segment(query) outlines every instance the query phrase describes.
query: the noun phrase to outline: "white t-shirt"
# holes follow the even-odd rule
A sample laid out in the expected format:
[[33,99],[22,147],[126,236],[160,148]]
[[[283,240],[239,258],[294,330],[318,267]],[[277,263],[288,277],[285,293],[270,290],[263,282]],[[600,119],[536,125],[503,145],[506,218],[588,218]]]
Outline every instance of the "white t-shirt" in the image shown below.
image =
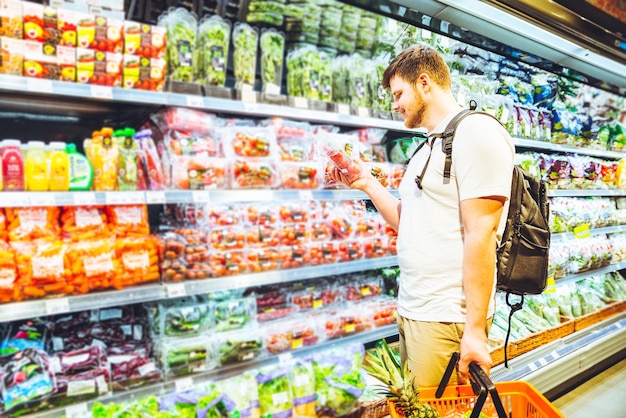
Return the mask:
[[[443,175],[445,156],[441,146],[441,138],[434,139],[432,154],[422,181],[422,191],[416,186],[415,177],[421,173],[431,150],[428,143],[411,159],[399,188],[399,194],[402,204],[397,246],[399,267],[401,271],[398,304],[398,313],[404,317],[415,320],[430,322],[465,322],[465,298],[462,286],[463,228],[460,210],[460,200],[490,196],[505,196],[508,200],[510,194],[515,147],[509,134],[497,121],[485,115],[471,115],[462,120],[457,127],[453,143],[451,175],[449,184],[443,184]],[[508,210],[507,200],[498,230],[498,241],[503,232]],[[456,112],[444,119],[432,133],[441,133]],[[489,310],[491,316],[494,311],[495,280]]]

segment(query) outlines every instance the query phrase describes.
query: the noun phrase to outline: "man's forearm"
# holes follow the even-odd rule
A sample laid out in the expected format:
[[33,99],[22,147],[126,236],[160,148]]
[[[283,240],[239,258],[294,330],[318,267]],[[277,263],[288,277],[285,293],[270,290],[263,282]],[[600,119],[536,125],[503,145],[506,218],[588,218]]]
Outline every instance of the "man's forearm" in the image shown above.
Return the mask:
[[463,266],[463,284],[466,300],[466,322],[465,329],[470,332],[477,333],[485,333],[486,327],[486,322],[495,273],[495,259],[496,255],[495,246],[495,233],[476,231],[478,232],[468,234],[465,238],[464,265]]

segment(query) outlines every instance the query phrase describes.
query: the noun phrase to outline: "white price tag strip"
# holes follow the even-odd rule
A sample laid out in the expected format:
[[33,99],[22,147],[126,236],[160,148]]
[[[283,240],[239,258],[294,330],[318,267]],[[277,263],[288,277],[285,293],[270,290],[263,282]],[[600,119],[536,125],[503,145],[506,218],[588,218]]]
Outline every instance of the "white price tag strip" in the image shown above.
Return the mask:
[[441,21],[440,24],[440,28],[443,33],[448,33],[449,27],[449,22],[445,21]]
[[113,99],[113,90],[111,87],[98,85],[91,85],[90,88],[91,93],[91,97],[95,98],[106,99]]
[[548,363],[546,359],[544,358],[540,358],[542,359],[537,360],[537,364],[538,362],[540,366],[544,366]]
[[144,204],[146,201],[145,192],[141,192],[137,191],[139,192],[125,192],[125,201],[129,204]]
[[74,194],[74,202],[78,205],[95,205],[96,203],[96,194],[92,192],[78,192]]
[[349,115],[350,113],[350,106],[346,104],[337,104],[337,113]]
[[306,191],[300,191],[299,194],[300,200],[313,200],[313,195],[312,191],[308,190]]
[[83,403],[69,406],[65,409],[66,418],[85,418],[92,417],[88,410],[87,405],[88,404]]
[[283,353],[279,355],[278,356],[279,365],[283,367],[291,365],[293,358],[291,352],[286,352],[288,353]]
[[46,314],[51,315],[69,312],[70,308],[69,303],[69,298],[60,298],[56,299],[47,300],[45,303]]
[[357,115],[360,117],[364,118],[368,118],[369,116],[369,111],[368,109],[363,107],[359,107],[357,110]]
[[117,205],[126,203],[125,200],[124,192],[107,192],[105,196],[106,203],[110,205]]
[[35,206],[55,206],[55,198],[54,194],[42,192],[43,193],[31,193],[30,198],[30,205]]
[[204,99],[202,96],[194,95],[187,95],[186,98],[186,102],[187,106],[196,107],[203,107],[204,105]]
[[14,207],[29,206],[31,205],[30,200],[30,193],[18,192],[13,193],[9,192],[3,192],[2,194],[3,200],[2,204],[8,207]]
[[151,204],[162,204],[166,202],[166,198],[165,193],[164,191],[148,191],[150,192],[146,192],[146,203]]
[[552,362],[553,361],[554,361],[560,357],[560,356],[557,351],[553,351],[546,357],[550,357]]
[[528,366],[531,371],[531,372],[536,370],[539,368],[534,364],[536,363],[530,363]]
[[184,284],[182,283],[178,283],[176,284],[169,284],[166,289],[167,289],[167,296],[170,298],[181,297],[186,296],[186,289]]
[[306,98],[302,97],[294,97],[293,100],[294,107],[308,109],[308,101]]
[[179,379],[175,381],[175,386],[176,392],[180,393],[188,391],[192,389],[193,389],[193,382],[192,378],[185,378],[183,379]]
[[257,99],[256,93],[255,91],[250,89],[245,88],[241,90],[241,99],[243,102],[252,103],[256,103]]
[[194,203],[205,203],[209,201],[209,196],[208,191],[192,191],[192,199]]
[[27,90],[32,92],[43,93],[53,93],[53,85],[51,80],[45,79],[31,78],[27,78]]

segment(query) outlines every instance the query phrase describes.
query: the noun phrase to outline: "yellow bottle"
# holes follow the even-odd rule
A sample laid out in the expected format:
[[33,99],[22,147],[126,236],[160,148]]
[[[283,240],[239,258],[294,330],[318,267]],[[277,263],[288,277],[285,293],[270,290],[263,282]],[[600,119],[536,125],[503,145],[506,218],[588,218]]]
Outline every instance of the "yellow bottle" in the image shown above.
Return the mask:
[[49,190],[54,191],[68,191],[70,179],[69,172],[69,157],[66,151],[66,145],[62,142],[50,142],[49,161]]
[[29,141],[25,161],[25,168],[26,190],[31,191],[48,191],[49,187],[48,168],[47,154],[44,143],[40,141]]

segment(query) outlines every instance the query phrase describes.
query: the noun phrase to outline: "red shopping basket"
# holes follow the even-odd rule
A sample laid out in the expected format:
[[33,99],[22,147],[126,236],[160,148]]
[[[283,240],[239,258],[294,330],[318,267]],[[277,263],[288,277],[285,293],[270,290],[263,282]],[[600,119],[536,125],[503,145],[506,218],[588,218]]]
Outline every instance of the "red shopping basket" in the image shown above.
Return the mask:
[[[438,388],[420,388],[420,400],[429,404],[442,416],[453,410],[472,411],[470,418],[477,418],[482,410],[491,417],[496,415],[500,418],[566,418],[550,402],[529,383],[522,381],[493,383],[480,367],[474,363],[470,364],[471,385],[446,386],[459,358],[457,352],[452,358]],[[389,407],[392,418],[401,418],[401,414],[396,409],[391,401]],[[491,395],[491,402],[486,402],[489,395]]]

